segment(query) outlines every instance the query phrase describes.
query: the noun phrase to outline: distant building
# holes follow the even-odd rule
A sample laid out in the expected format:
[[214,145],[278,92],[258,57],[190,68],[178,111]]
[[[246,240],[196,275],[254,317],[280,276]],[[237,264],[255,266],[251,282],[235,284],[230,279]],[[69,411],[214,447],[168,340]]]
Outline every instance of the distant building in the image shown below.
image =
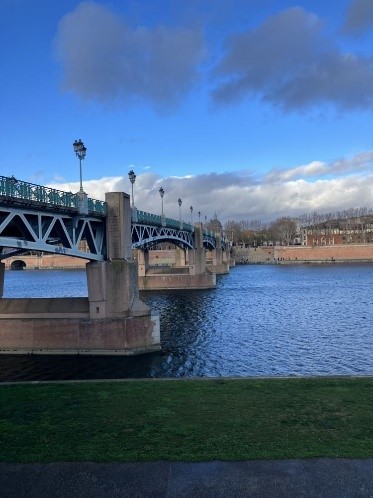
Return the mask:
[[210,231],[217,233],[222,233],[223,231],[222,223],[218,220],[217,215],[215,212],[214,217],[214,218],[210,220],[207,224],[207,229]]
[[351,244],[373,243],[373,216],[369,215],[356,218],[330,220],[310,226],[301,227],[300,232],[301,244],[307,246],[316,246]]

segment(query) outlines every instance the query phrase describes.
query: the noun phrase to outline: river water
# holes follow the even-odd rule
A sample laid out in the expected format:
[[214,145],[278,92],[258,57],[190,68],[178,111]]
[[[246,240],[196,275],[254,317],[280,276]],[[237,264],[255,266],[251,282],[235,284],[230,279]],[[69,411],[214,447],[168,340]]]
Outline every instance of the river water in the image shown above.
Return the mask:
[[[31,380],[161,377],[211,377],[333,375],[373,375],[373,265],[348,264],[350,265],[240,266],[232,268],[229,275],[217,276],[217,287],[213,290],[141,293],[141,299],[161,312],[162,352],[133,357],[59,356],[32,356],[0,355],[0,381]],[[85,272],[81,270],[26,270],[28,271],[6,271],[4,297],[50,297],[87,296]]]

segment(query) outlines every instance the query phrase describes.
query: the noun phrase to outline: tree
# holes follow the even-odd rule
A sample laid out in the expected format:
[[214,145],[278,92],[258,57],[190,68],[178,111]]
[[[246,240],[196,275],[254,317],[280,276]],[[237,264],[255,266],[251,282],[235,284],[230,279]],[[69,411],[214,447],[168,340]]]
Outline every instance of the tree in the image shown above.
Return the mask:
[[273,233],[275,240],[279,241],[280,243],[284,243],[288,245],[292,244],[297,234],[297,224],[295,220],[289,217],[282,217],[273,222],[270,228]]

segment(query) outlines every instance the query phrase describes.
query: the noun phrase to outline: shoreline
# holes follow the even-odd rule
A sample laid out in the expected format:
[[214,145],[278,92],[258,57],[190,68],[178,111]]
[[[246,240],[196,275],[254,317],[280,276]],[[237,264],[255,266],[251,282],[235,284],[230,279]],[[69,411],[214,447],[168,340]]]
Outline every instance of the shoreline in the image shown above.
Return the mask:
[[358,374],[324,375],[318,375],[280,376],[259,376],[227,377],[146,377],[132,378],[92,379],[75,379],[53,380],[13,381],[0,381],[0,389],[2,386],[25,385],[68,384],[81,384],[108,383],[145,382],[203,382],[218,381],[256,381],[267,380],[271,381],[282,380],[351,380],[366,379],[373,380],[373,371],[372,373],[357,375]]
[[236,262],[236,266],[264,265],[322,265],[329,264],[327,265],[346,264],[373,264],[373,259],[362,260],[356,259],[344,260],[299,260],[277,261],[268,261]]

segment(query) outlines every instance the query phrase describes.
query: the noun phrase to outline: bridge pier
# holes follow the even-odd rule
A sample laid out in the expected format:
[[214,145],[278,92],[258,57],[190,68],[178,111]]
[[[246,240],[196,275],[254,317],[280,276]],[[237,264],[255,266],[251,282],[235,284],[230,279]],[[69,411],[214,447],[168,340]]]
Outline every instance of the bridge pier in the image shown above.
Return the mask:
[[206,270],[206,252],[203,246],[203,238],[202,223],[195,223],[195,246],[193,250],[189,251],[189,275],[201,275],[205,274]]
[[[105,194],[108,208],[106,225],[107,245],[107,261],[87,263],[88,298],[36,299],[0,299],[0,353],[67,354],[94,354],[127,355],[160,350],[160,332],[159,315],[155,313],[139,299],[137,265],[132,256],[130,196],[121,192]],[[2,295],[2,286],[5,265],[0,263],[0,290]]]
[[113,260],[115,261],[95,262],[88,263],[86,266],[88,289],[89,311],[91,319],[121,318],[146,315],[150,314],[150,308],[139,299],[139,294],[137,282],[137,265],[135,261]]
[[186,250],[182,248],[176,248],[175,253],[175,267],[183,268],[186,267]]
[[215,288],[216,284],[216,275],[210,272],[206,271],[206,254],[203,245],[203,232],[201,223],[195,223],[195,247],[188,251],[189,261],[189,267],[186,266],[185,249],[177,249],[175,257],[175,266],[159,268],[150,270],[144,275],[139,275],[139,286],[140,290],[144,290],[199,289]]
[[149,267],[149,252],[147,249],[141,250],[143,249],[137,249],[137,256],[138,272],[138,276],[141,277],[145,277],[147,271]]
[[[86,267],[87,275],[90,316],[92,319],[109,318],[120,318],[150,315],[151,309],[139,299],[138,272],[138,265],[133,257],[131,233],[131,220],[130,199],[128,194],[119,193],[107,193],[105,199],[108,207],[107,228],[107,261],[88,263]],[[138,251],[143,258],[142,271],[146,269],[146,262],[149,258],[148,251]]]
[[0,262],[0,298],[4,297],[3,296],[4,285],[5,271],[5,263]]
[[212,265],[208,267],[210,271],[216,274],[225,274],[229,273],[229,264],[227,258],[226,251],[223,251],[221,243],[222,234],[218,232],[216,235],[216,247],[212,251]]

